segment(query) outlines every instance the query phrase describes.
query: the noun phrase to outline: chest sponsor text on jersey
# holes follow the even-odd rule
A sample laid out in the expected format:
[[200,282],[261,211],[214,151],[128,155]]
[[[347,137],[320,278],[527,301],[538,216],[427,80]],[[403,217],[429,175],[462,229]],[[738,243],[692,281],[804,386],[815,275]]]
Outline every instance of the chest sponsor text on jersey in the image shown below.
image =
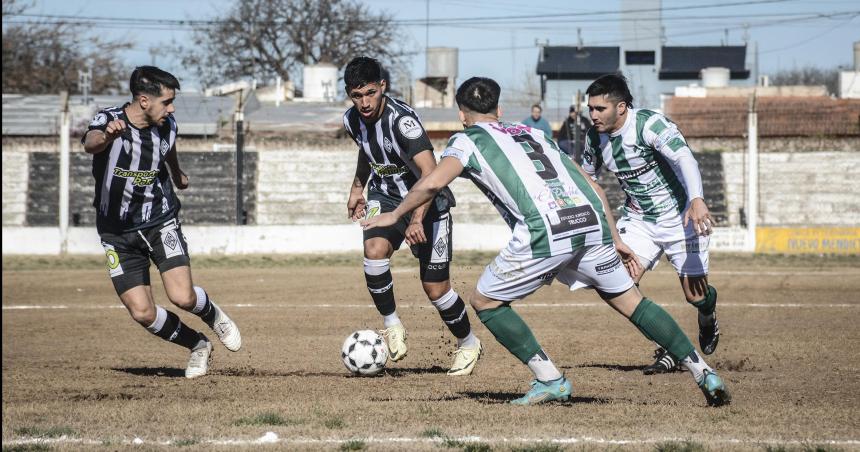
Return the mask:
[[652,161],[641,167],[634,170],[626,171],[620,171],[615,174],[620,179],[625,180],[635,178],[644,174],[658,166],[657,161]]
[[375,173],[382,177],[403,174],[407,173],[410,170],[406,167],[402,167],[392,164],[379,164],[371,162],[370,164],[372,168]]
[[145,186],[152,185],[159,172],[158,170],[128,170],[121,168],[114,168],[114,176],[128,179],[132,179],[132,184],[136,186]]

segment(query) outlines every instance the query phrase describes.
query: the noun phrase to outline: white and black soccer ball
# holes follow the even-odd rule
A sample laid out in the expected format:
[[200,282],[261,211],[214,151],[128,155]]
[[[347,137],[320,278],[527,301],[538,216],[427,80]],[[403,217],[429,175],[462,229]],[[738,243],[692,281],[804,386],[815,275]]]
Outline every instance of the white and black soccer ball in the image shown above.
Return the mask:
[[384,368],[388,359],[388,348],[382,336],[376,332],[371,330],[360,330],[354,332],[347,337],[342,346],[342,359],[344,364],[349,371],[355,375],[370,376],[379,374]]

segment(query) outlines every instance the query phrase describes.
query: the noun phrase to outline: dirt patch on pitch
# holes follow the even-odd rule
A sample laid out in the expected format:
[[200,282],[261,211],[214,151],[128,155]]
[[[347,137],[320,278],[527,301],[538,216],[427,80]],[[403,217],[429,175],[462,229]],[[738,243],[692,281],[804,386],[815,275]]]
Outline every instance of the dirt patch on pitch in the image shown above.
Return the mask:
[[[275,447],[306,449],[457,449],[484,444],[496,451],[541,444],[536,441],[578,438],[580,443],[552,443],[560,447],[628,447],[648,449],[665,440],[688,441],[711,448],[763,448],[762,441],[793,446],[836,441],[830,448],[857,448],[859,439],[860,379],[860,330],[855,326],[860,318],[860,270],[851,260],[796,260],[787,265],[739,256],[714,257],[712,282],[719,290],[719,316],[723,336],[716,354],[707,358],[729,383],[735,402],[727,408],[710,409],[686,373],[643,377],[652,347],[630,323],[601,303],[593,292],[570,293],[556,284],[515,305],[547,351],[574,383],[574,397],[567,403],[521,408],[506,403],[528,389],[529,371],[501,347],[470,311],[475,331],[485,344],[485,354],[472,377],[452,378],[445,375],[454,341],[421,291],[413,260],[399,256],[393,264],[399,313],[409,332],[410,355],[377,378],[349,377],[338,355],[343,338],[353,330],[382,327],[365,287],[358,257],[340,255],[327,260],[301,259],[231,261],[195,259],[194,279],[228,310],[243,331],[243,349],[235,354],[216,344],[210,375],[190,382],[182,377],[187,352],[157,339],[133,323],[116,298],[104,270],[96,259],[83,258],[74,266],[49,261],[29,266],[3,258],[3,445],[26,438],[76,438],[82,442],[54,442],[54,448],[118,448],[137,436],[148,443],[201,449],[237,446],[227,440],[252,441],[271,431],[282,440]],[[667,307],[695,342],[696,310],[684,305],[676,278],[664,263],[641,285],[648,296]],[[488,255],[464,256],[453,272],[455,289],[468,295]],[[194,328],[206,328],[198,318],[182,313],[181,317]],[[156,300],[167,303],[161,286],[155,283]],[[633,443],[581,442],[586,438]]]

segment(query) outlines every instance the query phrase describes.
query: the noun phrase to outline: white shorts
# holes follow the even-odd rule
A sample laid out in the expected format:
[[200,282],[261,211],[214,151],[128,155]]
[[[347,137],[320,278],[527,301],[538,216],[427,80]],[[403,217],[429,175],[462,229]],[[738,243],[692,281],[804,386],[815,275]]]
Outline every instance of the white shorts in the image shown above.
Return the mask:
[[631,288],[635,284],[621,262],[614,245],[595,245],[579,249],[568,254],[542,258],[520,258],[510,255],[504,250],[486,267],[477,284],[477,291],[490,299],[508,302],[524,298],[542,286],[550,284],[556,278],[574,290],[580,287],[591,286],[608,293],[621,293]]
[[676,222],[649,223],[640,220],[623,217],[615,224],[622,239],[638,256],[643,267],[647,270],[651,270],[656,267],[662,254],[665,253],[669,261],[673,266],[679,276],[704,276],[708,274],[708,268],[709,256],[708,249],[710,237],[697,235],[691,220],[685,228],[681,219]]

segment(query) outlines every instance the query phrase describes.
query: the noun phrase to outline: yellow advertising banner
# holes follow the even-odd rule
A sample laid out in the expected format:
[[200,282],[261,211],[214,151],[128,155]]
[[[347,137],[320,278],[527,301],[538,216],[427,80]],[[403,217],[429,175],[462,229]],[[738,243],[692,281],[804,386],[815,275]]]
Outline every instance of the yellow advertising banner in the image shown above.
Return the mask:
[[756,232],[756,253],[816,254],[860,254],[860,228],[836,227],[792,228],[786,227],[757,227]]

